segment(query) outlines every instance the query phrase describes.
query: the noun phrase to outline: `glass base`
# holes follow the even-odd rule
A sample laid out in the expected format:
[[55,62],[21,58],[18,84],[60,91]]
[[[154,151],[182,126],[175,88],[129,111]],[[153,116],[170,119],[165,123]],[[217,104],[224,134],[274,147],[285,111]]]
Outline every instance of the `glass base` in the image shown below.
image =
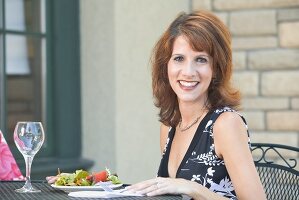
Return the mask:
[[14,190],[19,193],[34,193],[41,192],[41,190],[36,189],[31,186],[32,187],[27,187],[25,184],[22,188]]

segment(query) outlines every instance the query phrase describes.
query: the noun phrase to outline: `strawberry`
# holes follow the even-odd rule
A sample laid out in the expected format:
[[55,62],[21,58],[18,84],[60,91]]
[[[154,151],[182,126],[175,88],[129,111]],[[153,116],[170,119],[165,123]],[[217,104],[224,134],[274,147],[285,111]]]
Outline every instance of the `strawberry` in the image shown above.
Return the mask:
[[93,177],[92,175],[88,175],[86,178],[86,180],[91,181],[92,181]]
[[101,181],[103,182],[107,181],[107,179],[108,175],[106,170],[104,170],[93,174],[93,182],[96,183]]

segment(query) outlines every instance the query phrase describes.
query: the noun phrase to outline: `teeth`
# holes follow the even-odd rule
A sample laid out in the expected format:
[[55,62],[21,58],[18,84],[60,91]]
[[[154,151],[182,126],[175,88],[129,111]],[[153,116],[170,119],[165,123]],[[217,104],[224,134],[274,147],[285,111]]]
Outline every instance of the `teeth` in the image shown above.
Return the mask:
[[188,87],[192,87],[196,85],[198,82],[196,81],[189,81],[191,82],[187,81],[189,82],[185,81],[179,81],[181,85]]

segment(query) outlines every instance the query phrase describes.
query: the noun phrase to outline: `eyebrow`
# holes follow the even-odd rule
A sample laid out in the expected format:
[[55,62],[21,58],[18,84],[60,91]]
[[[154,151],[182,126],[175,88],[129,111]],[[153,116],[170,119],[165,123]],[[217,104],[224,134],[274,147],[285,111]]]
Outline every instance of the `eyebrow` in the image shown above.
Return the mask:
[[[209,58],[209,55],[208,55],[204,53],[201,53],[195,56],[203,56]],[[184,54],[176,53],[174,54],[172,54],[171,57],[176,56],[184,56]]]
[[205,54],[201,54],[197,56],[203,56],[209,58],[210,56]]

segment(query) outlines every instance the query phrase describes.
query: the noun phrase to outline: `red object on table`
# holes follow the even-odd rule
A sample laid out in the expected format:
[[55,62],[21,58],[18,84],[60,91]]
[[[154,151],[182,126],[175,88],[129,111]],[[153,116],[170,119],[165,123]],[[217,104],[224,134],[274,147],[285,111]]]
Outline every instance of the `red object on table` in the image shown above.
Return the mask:
[[5,139],[1,131],[0,132],[0,180],[24,180],[24,177],[21,172],[13,156]]

